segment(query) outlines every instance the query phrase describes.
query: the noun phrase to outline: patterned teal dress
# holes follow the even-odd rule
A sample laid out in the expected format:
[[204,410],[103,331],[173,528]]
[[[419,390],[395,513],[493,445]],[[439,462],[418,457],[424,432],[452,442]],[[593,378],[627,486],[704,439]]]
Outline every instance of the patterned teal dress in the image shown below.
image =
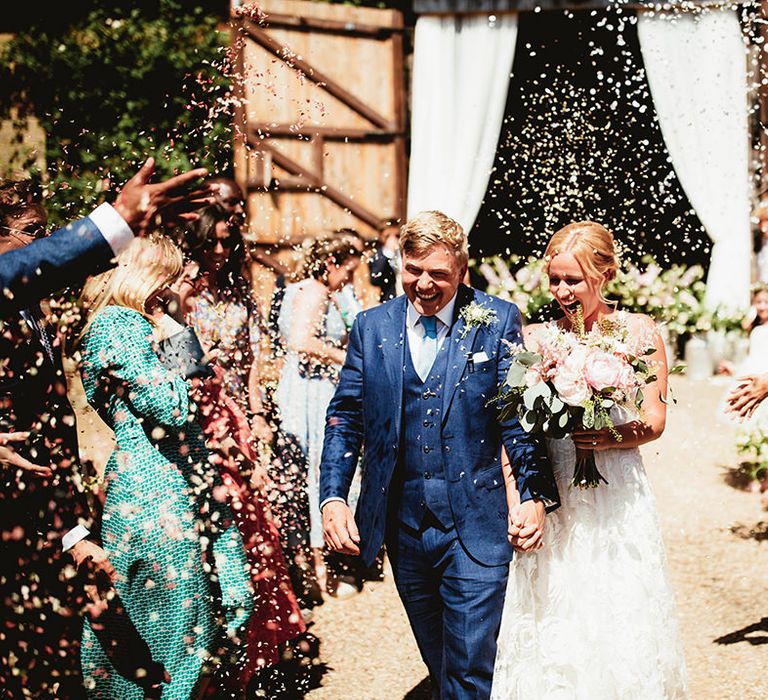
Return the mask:
[[[154,661],[163,663],[172,680],[163,686],[162,699],[189,699],[210,655],[218,651],[228,635],[231,639],[247,620],[253,604],[243,543],[224,501],[220,478],[210,466],[201,431],[193,416],[187,381],[165,370],[152,346],[152,325],[138,312],[112,305],[97,313],[84,339],[82,350],[82,375],[87,398],[114,432],[118,444],[104,472],[105,496],[101,533],[104,547],[120,578],[116,586],[131,620],[150,647]],[[142,689],[116,672],[87,621],[80,655],[89,697],[128,700],[144,698]]]

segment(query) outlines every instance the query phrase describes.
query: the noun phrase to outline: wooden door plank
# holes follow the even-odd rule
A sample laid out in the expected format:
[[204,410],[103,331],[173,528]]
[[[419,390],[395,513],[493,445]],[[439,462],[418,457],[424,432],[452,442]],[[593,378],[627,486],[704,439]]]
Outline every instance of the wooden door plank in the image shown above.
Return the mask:
[[293,53],[290,48],[270,36],[268,32],[249,20],[244,20],[243,27],[249,37],[280,60],[303,73],[307,79],[313,82],[358,114],[380,129],[396,130],[396,125],[365,103],[328,76],[318,70],[309,62]]

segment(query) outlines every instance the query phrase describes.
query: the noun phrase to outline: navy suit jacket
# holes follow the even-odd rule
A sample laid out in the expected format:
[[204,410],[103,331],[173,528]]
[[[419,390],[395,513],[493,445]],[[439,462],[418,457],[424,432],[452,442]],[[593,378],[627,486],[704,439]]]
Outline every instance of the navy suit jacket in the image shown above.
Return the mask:
[[22,248],[0,255],[0,318],[6,318],[25,308],[33,306],[42,299],[63,288],[81,283],[89,276],[105,271],[113,264],[114,252],[95,224],[88,218],[83,218],[62,228],[45,238],[37,240]]
[[[458,289],[454,320],[447,339],[448,368],[442,394],[442,452],[451,508],[459,538],[470,555],[485,565],[500,565],[510,561],[513,551],[507,540],[507,505],[500,459],[502,443],[510,458],[522,501],[543,497],[556,507],[559,499],[552,472],[541,439],[524,432],[516,419],[499,422],[497,408],[487,403],[497,394],[506,377],[511,358],[503,340],[522,344],[520,313],[515,305],[462,285]],[[320,501],[336,496],[346,499],[362,447],[364,451],[362,487],[356,515],[361,538],[361,555],[366,562],[372,561],[382,545],[387,528],[388,501],[399,496],[389,490],[400,450],[407,298],[402,296],[358,315],[351,331],[348,350],[339,385],[328,409],[320,476]],[[488,326],[466,325],[459,311],[473,301],[493,310],[497,318]]]
[[[17,526],[27,527],[31,538],[39,529],[56,540],[89,514],[86,500],[73,481],[72,472],[79,465],[74,415],[67,399],[66,386],[59,348],[54,346],[53,358],[48,355],[39,333],[34,332],[19,313],[25,309],[35,315],[39,300],[62,288],[83,282],[88,276],[102,272],[113,264],[114,252],[95,224],[88,218],[84,218],[22,248],[0,255],[0,380],[0,430],[28,430],[33,432],[28,445],[19,445],[19,450],[32,461],[43,464],[53,463],[58,468],[55,477],[46,481],[20,473],[4,471],[0,499],[0,529],[4,532]],[[50,336],[49,341],[52,346],[56,339]]]

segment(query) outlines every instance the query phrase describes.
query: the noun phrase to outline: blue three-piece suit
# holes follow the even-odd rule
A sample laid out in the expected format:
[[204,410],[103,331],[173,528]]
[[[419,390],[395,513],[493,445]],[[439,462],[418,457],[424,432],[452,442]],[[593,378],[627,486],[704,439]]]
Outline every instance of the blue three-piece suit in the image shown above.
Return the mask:
[[[358,315],[350,334],[347,357],[335,396],[329,405],[321,469],[321,500],[347,497],[361,448],[365,448],[362,487],[356,513],[362,559],[369,565],[385,541],[395,580],[422,655],[430,671],[435,694],[442,698],[487,698],[490,693],[496,645],[512,549],[507,538],[507,503],[501,466],[501,444],[509,455],[522,501],[541,498],[551,509],[558,504],[557,489],[541,443],[523,431],[516,419],[499,423],[497,407],[488,404],[504,381],[511,357],[503,340],[522,344],[520,314],[514,305],[462,285],[458,289],[452,323],[426,378],[422,380],[412,361],[406,326],[408,300],[403,296]],[[473,301],[494,312],[488,323],[467,324],[460,311]]]

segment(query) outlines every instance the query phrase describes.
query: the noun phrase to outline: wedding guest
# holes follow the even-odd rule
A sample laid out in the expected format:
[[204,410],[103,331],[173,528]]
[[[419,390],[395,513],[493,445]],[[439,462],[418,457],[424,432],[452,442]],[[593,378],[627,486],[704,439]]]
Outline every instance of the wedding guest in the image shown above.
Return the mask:
[[[222,207],[240,226],[244,226],[246,219],[246,211],[245,202],[241,188],[233,179],[222,176],[211,177],[207,182],[214,195],[215,203]],[[287,274],[288,268],[268,250],[268,246],[252,241],[250,249],[251,259],[265,266],[277,275]]]
[[[173,222],[187,216],[198,204],[187,188],[206,171],[193,171],[156,185],[149,183],[153,167],[152,158],[121,190],[113,207],[104,204],[88,217],[43,239],[47,218],[39,193],[26,182],[5,181],[0,187],[0,285],[7,291],[0,299],[3,314],[0,341],[0,415],[6,434],[0,452],[3,462],[13,468],[4,470],[0,501],[0,556],[5,564],[0,581],[0,598],[6,610],[6,623],[0,637],[0,684],[11,697],[58,693],[60,697],[77,698],[84,694],[80,666],[81,612],[88,601],[88,614],[98,622],[100,638],[116,667],[148,690],[163,677],[163,668],[153,662],[143,641],[117,617],[122,603],[111,594],[115,570],[90,531],[90,511],[81,486],[74,416],[66,396],[66,386],[58,341],[37,304],[42,297],[67,284],[78,284],[88,273],[109,267],[115,254],[137,235],[145,235],[159,217]],[[101,632],[106,618],[124,629],[122,649],[116,650]],[[121,653],[131,653],[134,672],[141,666],[143,679],[128,671]],[[80,574],[74,578],[62,575],[71,560],[77,565]]]
[[121,189],[113,205],[103,203],[87,217],[70,224],[47,237],[36,240],[20,249],[8,250],[0,256],[0,311],[3,318],[40,300],[53,292],[82,282],[90,275],[106,270],[114,264],[114,257],[124,250],[135,236],[144,236],[160,225],[173,226],[181,222],[194,220],[197,216],[196,210],[210,203],[206,191],[192,188],[196,181],[208,172],[203,168],[186,172],[159,183],[150,183],[154,170],[154,158],[149,158],[140,169]]
[[[79,334],[82,376],[86,397],[115,435],[117,446],[104,471],[105,497],[101,529],[103,544],[118,575],[116,586],[130,617],[151,648],[154,658],[163,663],[172,680],[163,687],[162,697],[183,699],[197,696],[207,685],[210,666],[228,644],[236,644],[238,630],[247,622],[253,603],[243,542],[222,499],[220,477],[214,472],[189,397],[189,385],[183,376],[164,367],[155,349],[153,312],[163,292],[182,272],[182,255],[168,239],[138,239],[118,258],[118,267],[87,281],[79,301],[84,314],[84,325]],[[88,623],[83,633],[82,662],[90,698],[140,698],[138,686],[117,674]]]
[[323,589],[327,583],[323,552],[324,542],[318,496],[319,468],[325,425],[325,411],[338,383],[338,373],[344,361],[348,329],[340,310],[332,296],[349,283],[360,260],[359,250],[345,237],[316,239],[307,251],[302,279],[286,287],[279,318],[279,326],[287,351],[276,394],[276,402],[280,413],[283,431],[295,437],[307,458],[306,491],[293,496],[309,508],[310,540],[318,582]]
[[351,247],[358,251],[360,262],[353,274],[353,278],[338,290],[334,292],[331,298],[334,305],[336,305],[348,331],[350,330],[357,314],[363,310],[363,305],[355,288],[354,276],[360,269],[365,258],[366,242],[357,231],[350,229],[338,229],[335,234],[348,242]]
[[242,272],[245,248],[239,225],[219,205],[203,209],[200,216],[183,234],[181,242],[191,264],[185,283],[180,290],[184,311],[189,321],[197,330],[206,349],[218,349],[217,364],[223,369],[224,389],[250,417],[251,427],[255,437],[267,442],[272,438],[272,431],[265,419],[259,376],[258,356],[263,324],[257,303]]
[[749,354],[742,365],[728,373],[737,375],[736,384],[727,397],[724,409],[735,420],[752,422],[756,417],[763,401],[768,395],[768,364],[766,360],[768,348],[768,288],[762,283],[755,288],[750,313],[744,322],[751,325]]
[[218,205],[226,212],[229,217],[233,217],[236,222],[241,225],[245,219],[245,208],[243,194],[241,189],[237,183],[232,179],[224,176],[218,176],[207,179],[206,183],[212,192],[214,199],[214,203]]
[[393,298],[402,291],[401,285],[398,293],[398,284],[402,267],[399,247],[400,219],[392,219],[387,221],[380,234],[376,250],[369,264],[371,276],[371,283],[380,289],[380,301],[384,302]]
[[757,221],[757,239],[755,249],[756,253],[755,260],[757,281],[764,284],[768,284],[768,200],[765,199],[760,202],[754,213],[754,217]]
[[750,309],[742,322],[743,329],[749,333],[749,353],[739,367],[728,361],[721,362],[719,368],[721,374],[732,375],[736,374],[741,375],[768,371],[768,286],[762,283],[754,285]]
[[[245,542],[256,604],[247,631],[246,656],[241,660],[238,677],[239,689],[243,693],[254,675],[279,662],[282,649],[306,631],[288,574],[277,529],[271,515],[267,498],[262,453],[269,451],[273,431],[265,419],[258,374],[262,322],[258,306],[241,271],[245,245],[238,226],[218,205],[203,211],[183,237],[183,246],[197,274],[193,279],[186,277],[176,286],[182,319],[195,329],[205,349],[216,351],[216,377],[198,391],[199,419],[210,442],[227,455],[217,462],[239,530]],[[246,410],[252,415],[249,423]]]

